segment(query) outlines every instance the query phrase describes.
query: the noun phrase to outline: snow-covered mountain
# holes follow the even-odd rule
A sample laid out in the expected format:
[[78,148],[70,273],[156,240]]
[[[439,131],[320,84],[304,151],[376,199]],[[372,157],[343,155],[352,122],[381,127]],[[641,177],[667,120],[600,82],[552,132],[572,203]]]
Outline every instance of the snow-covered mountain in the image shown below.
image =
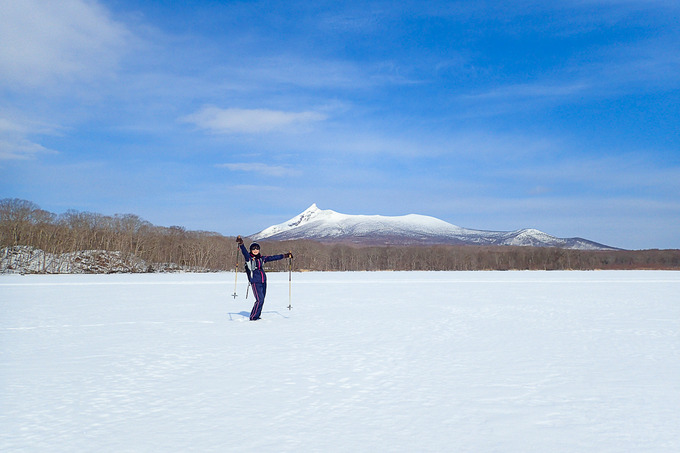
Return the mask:
[[463,228],[430,216],[412,214],[400,216],[362,215],[348,215],[329,210],[321,210],[314,204],[299,215],[283,223],[269,227],[251,236],[253,240],[271,239],[276,240],[308,239],[323,242],[347,242],[370,245],[409,245],[413,244],[494,245],[552,247],[586,250],[609,250],[614,248],[581,238],[558,238],[535,229],[524,229],[506,232],[500,231],[488,231]]

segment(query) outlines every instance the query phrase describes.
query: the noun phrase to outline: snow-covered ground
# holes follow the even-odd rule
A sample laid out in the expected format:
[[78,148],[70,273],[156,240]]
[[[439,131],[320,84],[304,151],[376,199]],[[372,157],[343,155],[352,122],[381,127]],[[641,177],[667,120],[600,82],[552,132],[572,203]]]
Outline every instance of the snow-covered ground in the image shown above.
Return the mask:
[[245,321],[254,298],[245,299],[244,275],[239,275],[238,298],[233,299],[234,274],[41,275],[0,277],[0,451],[72,452],[181,451],[214,452],[353,451],[550,452],[680,452],[680,272],[503,272],[293,273],[292,310],[288,311],[288,274],[272,274],[262,321]]

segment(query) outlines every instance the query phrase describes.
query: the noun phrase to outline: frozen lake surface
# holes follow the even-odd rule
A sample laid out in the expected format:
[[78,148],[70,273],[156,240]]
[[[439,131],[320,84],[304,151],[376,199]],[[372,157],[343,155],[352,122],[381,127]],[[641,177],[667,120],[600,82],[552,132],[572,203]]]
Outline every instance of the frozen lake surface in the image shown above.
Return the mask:
[[254,298],[245,299],[244,275],[239,275],[238,298],[234,299],[234,274],[212,274],[0,276],[0,451],[101,452],[150,451],[244,452],[320,451],[461,452],[680,452],[680,272],[646,271],[620,272],[457,272],[293,273],[292,310],[288,311],[288,274],[271,274],[262,321],[246,321]]

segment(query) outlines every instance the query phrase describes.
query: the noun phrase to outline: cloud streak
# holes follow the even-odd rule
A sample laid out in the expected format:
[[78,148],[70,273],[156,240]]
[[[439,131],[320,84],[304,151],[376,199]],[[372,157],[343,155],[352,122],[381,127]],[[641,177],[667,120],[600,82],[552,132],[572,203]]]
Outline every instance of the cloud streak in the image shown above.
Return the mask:
[[[100,86],[103,80],[112,80],[133,37],[126,26],[112,19],[108,10],[96,2],[79,0],[65,0],[57,2],[38,0],[0,0],[0,34],[2,41],[0,48],[0,87],[11,96],[0,98],[0,160],[32,160],[41,155],[58,153],[40,142],[46,136],[54,136],[58,130],[65,129],[57,123],[70,121],[65,119],[74,99],[98,91],[92,87]],[[12,98],[22,99],[13,105]]]
[[289,132],[297,129],[326,119],[326,115],[312,111],[294,112],[264,109],[250,109],[230,108],[224,109],[212,106],[206,106],[195,113],[181,118],[180,121],[193,124],[199,128],[217,134],[250,134],[265,133],[277,131]]
[[34,0],[13,1],[1,0],[0,33],[3,43],[0,47],[0,80],[11,86],[25,88],[57,88],[63,82],[86,81],[107,73],[116,67],[125,50],[130,34],[124,26],[111,19],[107,11],[97,3],[78,0],[65,0],[57,2]]
[[292,176],[296,176],[300,174],[300,172],[286,166],[272,165],[256,162],[250,163],[226,163],[214,165],[218,168],[225,168],[231,171],[240,172],[248,172],[260,174],[266,176],[281,177]]
[[57,154],[57,152],[49,149],[39,144],[23,139],[19,139],[11,141],[0,139],[0,161],[13,160],[21,160],[32,159],[41,154]]
[[55,128],[45,124],[39,124],[33,121],[17,118],[9,112],[0,111],[0,161],[7,160],[24,160],[33,159],[42,154],[57,154],[57,151],[48,148],[28,138],[34,134],[52,134],[56,133]]

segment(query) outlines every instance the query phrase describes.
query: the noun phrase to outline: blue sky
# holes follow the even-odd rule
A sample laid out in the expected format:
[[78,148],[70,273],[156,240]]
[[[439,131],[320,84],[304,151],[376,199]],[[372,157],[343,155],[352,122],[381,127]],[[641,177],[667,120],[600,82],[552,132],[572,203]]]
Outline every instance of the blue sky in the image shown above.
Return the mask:
[[417,1],[84,1],[0,0],[0,198],[24,198],[56,214],[71,209],[109,214],[134,213],[155,224],[246,235],[291,218],[313,204],[347,214],[430,215],[470,229],[507,230],[530,227],[561,237],[578,236],[623,248],[680,248],[680,26],[680,2],[675,0]]

